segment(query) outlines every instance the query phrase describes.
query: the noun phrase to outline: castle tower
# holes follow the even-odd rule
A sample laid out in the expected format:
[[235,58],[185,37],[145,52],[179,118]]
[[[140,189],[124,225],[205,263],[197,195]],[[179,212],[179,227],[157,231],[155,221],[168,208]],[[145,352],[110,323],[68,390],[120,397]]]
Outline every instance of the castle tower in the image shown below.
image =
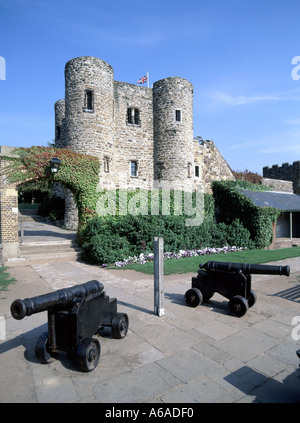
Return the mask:
[[78,57],[67,62],[65,70],[65,145],[77,153],[95,155],[101,160],[103,155],[112,154],[113,146],[113,68],[103,60],[93,57]]
[[[87,56],[71,59],[65,66],[65,114],[64,137],[64,147],[70,148],[77,153],[97,156],[102,164],[104,157],[113,157],[113,143],[114,125],[113,127],[114,90],[113,85],[114,81],[113,70],[111,66],[101,59]],[[78,222],[78,212],[70,190],[66,190],[65,203],[66,203],[65,218],[65,226],[70,229],[76,229]],[[103,178],[107,175],[102,174]]]
[[170,188],[189,191],[193,190],[193,164],[194,160],[193,155],[193,87],[191,83],[185,79],[177,77],[162,79],[153,84],[153,103],[154,125],[154,162],[155,184],[161,183],[166,184]]

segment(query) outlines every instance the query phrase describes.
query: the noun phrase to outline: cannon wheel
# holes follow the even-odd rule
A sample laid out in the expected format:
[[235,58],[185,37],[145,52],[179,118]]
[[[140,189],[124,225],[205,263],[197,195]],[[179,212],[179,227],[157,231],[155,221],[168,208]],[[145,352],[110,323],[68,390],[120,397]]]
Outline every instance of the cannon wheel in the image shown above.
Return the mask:
[[228,304],[229,308],[231,314],[238,317],[242,317],[247,311],[249,306],[247,301],[244,297],[240,296],[235,296],[230,299]]
[[79,370],[86,372],[90,372],[95,369],[98,363],[100,356],[101,349],[100,346],[100,342],[95,338],[83,338],[78,345],[76,353],[77,367],[78,365]]
[[35,348],[35,354],[37,359],[42,363],[47,364],[51,362],[52,358],[49,351],[49,343],[48,332],[44,332],[38,339]]
[[249,299],[248,300],[248,304],[249,308],[253,306],[256,303],[257,297],[254,291],[252,290],[251,290]]
[[196,307],[203,302],[203,296],[200,290],[196,288],[192,288],[185,292],[185,300],[186,304],[194,308]]
[[121,339],[123,338],[127,335],[129,323],[128,315],[125,313],[118,313],[113,317],[112,322],[112,333],[113,337],[117,339]]

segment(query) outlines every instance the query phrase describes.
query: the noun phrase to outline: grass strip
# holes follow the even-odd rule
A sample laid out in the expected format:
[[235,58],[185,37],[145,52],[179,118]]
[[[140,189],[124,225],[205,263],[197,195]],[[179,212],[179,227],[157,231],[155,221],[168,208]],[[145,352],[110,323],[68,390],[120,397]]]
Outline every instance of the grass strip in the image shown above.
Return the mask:
[[[181,274],[193,272],[197,272],[199,265],[204,263],[210,260],[215,261],[256,264],[266,263],[274,261],[277,261],[300,256],[300,247],[293,247],[274,250],[251,250],[221,254],[216,254],[194,257],[189,257],[172,260],[164,260],[164,275],[177,274]],[[130,269],[147,274],[154,274],[154,262],[149,262],[144,264],[133,264],[125,266],[120,269]],[[113,267],[113,269],[119,269],[118,267]]]
[[12,279],[11,276],[7,272],[7,268],[3,267],[0,267],[0,291],[8,291],[8,289],[9,285],[10,285],[16,281],[13,277]]

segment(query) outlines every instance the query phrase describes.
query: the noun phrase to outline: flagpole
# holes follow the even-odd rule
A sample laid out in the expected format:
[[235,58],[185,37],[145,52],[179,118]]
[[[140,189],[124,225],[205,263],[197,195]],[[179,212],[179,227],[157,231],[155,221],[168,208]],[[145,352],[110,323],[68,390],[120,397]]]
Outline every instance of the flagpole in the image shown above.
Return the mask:
[[147,75],[148,87],[149,89],[149,72],[147,70]]

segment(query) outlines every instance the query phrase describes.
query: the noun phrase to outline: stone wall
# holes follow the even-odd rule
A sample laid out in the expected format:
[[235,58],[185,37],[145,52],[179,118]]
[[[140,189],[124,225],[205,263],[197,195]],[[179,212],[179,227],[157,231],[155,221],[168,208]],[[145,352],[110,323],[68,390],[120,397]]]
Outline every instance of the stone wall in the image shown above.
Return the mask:
[[[110,163],[109,173],[116,188],[129,188],[138,187],[150,189],[153,183],[153,145],[154,141],[153,132],[153,104],[152,89],[115,81],[114,86],[114,155],[109,157]],[[138,110],[139,118],[137,123],[128,123],[128,109]],[[130,164],[133,161],[137,163],[137,176],[131,176]],[[101,186],[104,181],[105,167],[102,166],[100,177]]]
[[282,192],[288,192],[293,193],[293,182],[291,181],[278,180],[269,178],[262,178],[262,185],[270,187],[273,191]]
[[194,139],[194,162],[195,166],[199,166],[200,175],[199,181],[195,177],[195,188],[202,186],[205,193],[212,193],[211,186],[212,181],[227,180],[236,180],[232,172],[230,167],[226,161],[222,156],[212,140],[200,140]]
[[295,194],[300,194],[300,161],[294,161],[293,164],[283,163],[280,167],[277,163],[271,167],[263,167],[263,177],[266,178],[281,180],[290,181],[293,183],[293,190]]

